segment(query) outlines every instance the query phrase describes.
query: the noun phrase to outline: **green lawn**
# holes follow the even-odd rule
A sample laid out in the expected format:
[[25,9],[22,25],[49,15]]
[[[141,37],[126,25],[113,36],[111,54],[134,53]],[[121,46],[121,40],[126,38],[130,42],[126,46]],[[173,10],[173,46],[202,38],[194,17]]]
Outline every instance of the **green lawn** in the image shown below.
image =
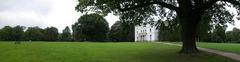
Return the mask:
[[[240,54],[240,43],[215,43],[201,42],[197,42],[197,46],[199,47],[211,49],[223,51],[228,52],[236,53]],[[169,42],[165,41],[168,43],[179,44],[181,45],[183,43],[179,42]]]
[[98,43],[78,42],[35,42],[31,43],[25,42],[19,45],[16,45],[12,42],[0,42],[0,62],[234,62],[232,60],[209,54],[204,53],[200,53],[195,55],[187,55],[189,56],[184,55],[176,54],[178,53],[176,52],[180,50],[180,47],[167,45],[158,43]]
[[237,43],[233,44],[235,43],[210,43],[200,42],[199,41],[198,46],[205,48],[213,49],[218,50],[229,52],[239,53],[240,55],[240,44],[235,44]]

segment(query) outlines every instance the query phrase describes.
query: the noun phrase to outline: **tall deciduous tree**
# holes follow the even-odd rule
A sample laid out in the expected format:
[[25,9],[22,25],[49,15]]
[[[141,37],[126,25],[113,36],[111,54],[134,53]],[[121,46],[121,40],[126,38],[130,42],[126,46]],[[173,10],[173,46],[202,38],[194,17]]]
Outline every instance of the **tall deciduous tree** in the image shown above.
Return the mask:
[[104,17],[98,14],[86,14],[82,16],[78,19],[78,23],[77,21],[73,26],[72,24],[73,32],[75,40],[82,41],[106,41],[107,39],[107,34],[109,31],[108,23],[104,18]]
[[44,40],[49,41],[57,41],[58,39],[58,29],[54,27],[48,27],[44,29]]
[[43,29],[36,26],[37,27],[28,27],[27,31],[26,29],[24,36],[26,41],[27,40],[38,41],[43,40],[44,36],[44,30]]
[[65,28],[62,32],[61,36],[61,40],[65,41],[69,41],[73,39],[72,38],[71,32],[69,27],[68,26],[66,27]]
[[225,35],[226,26],[221,26],[217,25],[217,27],[216,25],[213,31],[211,36],[211,40],[217,42],[226,42],[226,33]]
[[12,39],[15,39],[13,40],[18,41],[23,40],[24,32],[25,27],[23,26],[18,26],[20,25],[13,27],[12,31],[13,29],[13,33],[11,34],[13,34]]
[[[198,31],[198,39],[201,41],[214,41],[213,38],[215,34],[213,34],[217,32],[218,31],[213,32],[214,29],[215,31],[215,27],[227,28],[225,27],[227,27],[227,23],[233,24],[234,23],[233,16],[234,18],[234,13],[233,15],[230,11],[226,10],[226,7],[222,4],[227,4],[222,2],[217,3],[219,4],[214,4],[212,8],[213,9],[210,9],[206,10],[205,14],[202,16],[202,20],[203,21],[199,22],[199,26],[197,27],[199,27],[197,31]],[[222,33],[224,33],[223,31]]]
[[24,31],[25,27],[23,26],[19,26],[19,25],[14,27],[6,26],[5,27],[1,29],[0,33],[1,37],[0,35],[1,39],[1,40],[10,41],[19,41],[23,40]]
[[110,40],[115,42],[118,41],[122,41],[123,35],[122,33],[121,35],[121,23],[122,22],[118,21],[114,23],[111,27],[109,34],[109,38]]
[[8,41],[13,41],[12,37],[13,35],[13,30],[11,26],[4,26],[1,30],[0,32],[1,36],[0,35],[1,39],[1,40]]
[[128,41],[134,41],[134,25],[132,24],[128,24],[121,21],[118,21],[114,23],[111,27],[111,29],[109,35],[110,40],[113,41],[121,42]]
[[[182,34],[181,39],[183,43],[182,50],[179,52],[184,53],[194,53],[198,52],[198,49],[196,47],[196,42],[195,42],[197,35],[197,29],[201,21],[202,15],[204,15],[207,10],[212,9],[213,9],[213,5],[221,6],[225,6],[232,7],[232,5],[239,10],[240,1],[238,0],[78,0],[79,2],[77,6],[76,7],[77,10],[81,12],[94,11],[98,12],[96,13],[101,13],[105,14],[109,13],[113,13],[117,15],[120,15],[120,18],[123,19],[130,20],[134,22],[142,22],[142,20],[151,20],[153,15],[155,15],[159,16],[159,19],[165,17],[169,19],[173,19],[177,17],[179,17],[179,21],[181,26]],[[216,13],[221,13],[221,11],[217,11],[219,12],[213,12]],[[218,18],[213,18],[216,19],[220,19]],[[220,16],[222,15],[217,15]],[[219,21],[214,21],[217,22]]]

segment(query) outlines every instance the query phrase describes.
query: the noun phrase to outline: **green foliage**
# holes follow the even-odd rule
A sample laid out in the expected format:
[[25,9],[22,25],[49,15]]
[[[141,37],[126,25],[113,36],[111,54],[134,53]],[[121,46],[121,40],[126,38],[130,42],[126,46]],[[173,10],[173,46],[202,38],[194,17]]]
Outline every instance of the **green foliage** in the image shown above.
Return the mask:
[[45,36],[44,31],[42,28],[36,27],[28,27],[28,28],[25,32],[25,36],[24,34],[25,40],[39,41],[44,39],[44,34]]
[[1,36],[1,40],[5,40],[5,41],[9,40],[13,41],[13,39],[11,39],[13,34],[13,32],[12,27],[8,26],[6,26],[2,28],[0,32]]
[[54,27],[48,27],[44,29],[44,40],[47,41],[57,41],[58,39],[58,29]]
[[111,29],[109,35],[109,39],[112,41],[122,41],[123,36],[124,37],[121,32],[122,32],[121,29],[121,22],[119,21],[115,22],[111,27]]
[[[235,15],[233,14],[227,10],[226,9],[226,5],[230,5],[225,3],[227,2],[219,2],[216,4],[214,4],[212,8],[207,10],[205,14],[202,16],[202,20],[199,25],[198,30],[198,37],[199,41],[212,42],[218,42],[225,41],[223,40],[225,36],[223,31],[225,31],[227,26],[227,23],[232,24],[234,23],[233,16]],[[218,40],[216,39],[217,37],[218,39]],[[218,35],[217,33],[218,31]],[[220,38],[222,39],[219,39]]]
[[[167,10],[167,9],[163,7],[165,6],[157,5],[157,1],[155,6],[154,3],[150,3],[158,0],[78,0],[78,5],[76,6],[76,10],[80,12],[94,12],[104,14],[113,13],[120,16],[121,21],[127,21],[134,22],[134,24],[139,24],[143,22],[144,21],[149,21],[153,19],[152,15],[153,16],[160,16],[159,20],[160,19],[164,17],[172,18],[176,16],[175,11],[173,10]],[[173,0],[169,1],[166,0],[164,1],[175,6],[177,6],[177,2]]]
[[59,40],[66,41],[71,41],[72,39],[72,37],[71,32],[69,27],[67,25],[67,28],[66,26],[64,30],[63,30]]
[[212,35],[210,36],[212,37],[211,40],[211,41],[218,42],[226,42],[226,34],[225,33],[226,27],[218,26],[217,25],[213,31]]
[[162,21],[157,22],[161,24],[158,25],[159,34],[158,32],[159,36],[160,37],[158,37],[160,41],[180,41],[181,35],[180,37],[181,32],[179,31],[181,31],[180,26],[178,23],[177,19],[170,21],[164,21],[160,22]]
[[109,31],[108,23],[104,18],[104,17],[98,14],[86,14],[82,16],[81,16],[76,23],[72,25],[74,39],[78,41],[106,41],[107,39],[107,35]]
[[8,26],[3,27],[5,28],[0,29],[0,40],[9,41],[23,41],[23,40],[27,41],[25,40],[30,41],[28,40],[35,41],[43,41],[41,40],[50,41],[54,41],[58,40],[58,32],[57,28],[53,27],[49,27],[45,29],[40,28],[36,26],[37,27],[27,27],[29,28],[25,31],[24,32],[25,27],[24,26],[20,26],[18,25],[14,27]]
[[[181,5],[186,4],[184,1],[171,0],[78,0],[78,3],[76,7],[75,7],[77,11],[82,12],[94,12],[103,14],[114,13],[115,15],[119,15],[121,19],[124,19],[121,21],[131,21],[135,23],[136,24],[142,23],[144,21],[148,21],[153,19],[152,15],[153,16],[157,16],[159,17],[159,21],[163,20],[163,18],[170,19],[168,20],[173,20],[177,16],[176,12],[180,10],[178,9],[183,9],[178,7]],[[221,23],[219,24],[223,24],[226,22],[233,22],[231,16],[222,14],[229,14],[226,9],[225,7],[229,7],[239,9],[239,4],[240,2],[237,0],[222,0],[224,1],[218,0],[212,0],[214,1],[208,0],[201,0],[197,1],[193,0],[188,0],[196,3],[191,3],[194,5],[188,7],[196,7],[197,11],[205,13],[199,15],[201,15],[206,14],[211,16],[212,22],[216,22],[216,24]],[[233,15],[231,12],[230,15]],[[238,12],[240,11],[238,10],[237,10]],[[197,13],[198,12],[194,13],[197,14]],[[200,17],[202,16],[197,16]]]
[[1,34],[0,38],[1,40],[12,41],[18,41],[23,40],[24,31],[25,27],[21,26],[19,26],[19,25],[14,27],[6,26],[0,30],[0,36]]
[[232,31],[228,31],[226,32],[227,40],[227,41],[232,42],[236,42],[240,43],[240,29],[236,28],[232,28],[234,29]]
[[13,37],[12,38],[17,41],[18,41],[22,40],[24,35],[24,31],[25,27],[23,26],[18,26],[20,25],[13,27]]
[[134,41],[134,25],[132,24],[127,24],[123,22],[119,21],[115,22],[111,27],[110,34],[109,32],[109,37],[111,41],[115,41],[119,42],[126,41]]

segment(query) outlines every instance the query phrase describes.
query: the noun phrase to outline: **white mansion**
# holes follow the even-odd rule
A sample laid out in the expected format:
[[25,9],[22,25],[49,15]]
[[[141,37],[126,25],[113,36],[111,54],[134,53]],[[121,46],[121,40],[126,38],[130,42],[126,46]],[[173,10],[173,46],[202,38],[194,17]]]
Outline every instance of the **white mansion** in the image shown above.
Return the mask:
[[148,24],[144,25],[139,25],[135,26],[135,42],[140,41],[148,41],[152,42],[153,41],[157,41],[158,39],[158,29],[157,31],[156,26]]

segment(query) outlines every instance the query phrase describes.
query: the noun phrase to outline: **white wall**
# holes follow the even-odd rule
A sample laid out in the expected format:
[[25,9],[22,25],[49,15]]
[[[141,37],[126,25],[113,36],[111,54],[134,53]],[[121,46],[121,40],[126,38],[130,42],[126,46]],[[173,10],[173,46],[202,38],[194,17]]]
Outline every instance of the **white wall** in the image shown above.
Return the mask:
[[158,40],[158,31],[155,26],[148,24],[147,25],[135,26],[135,41],[154,41]]

